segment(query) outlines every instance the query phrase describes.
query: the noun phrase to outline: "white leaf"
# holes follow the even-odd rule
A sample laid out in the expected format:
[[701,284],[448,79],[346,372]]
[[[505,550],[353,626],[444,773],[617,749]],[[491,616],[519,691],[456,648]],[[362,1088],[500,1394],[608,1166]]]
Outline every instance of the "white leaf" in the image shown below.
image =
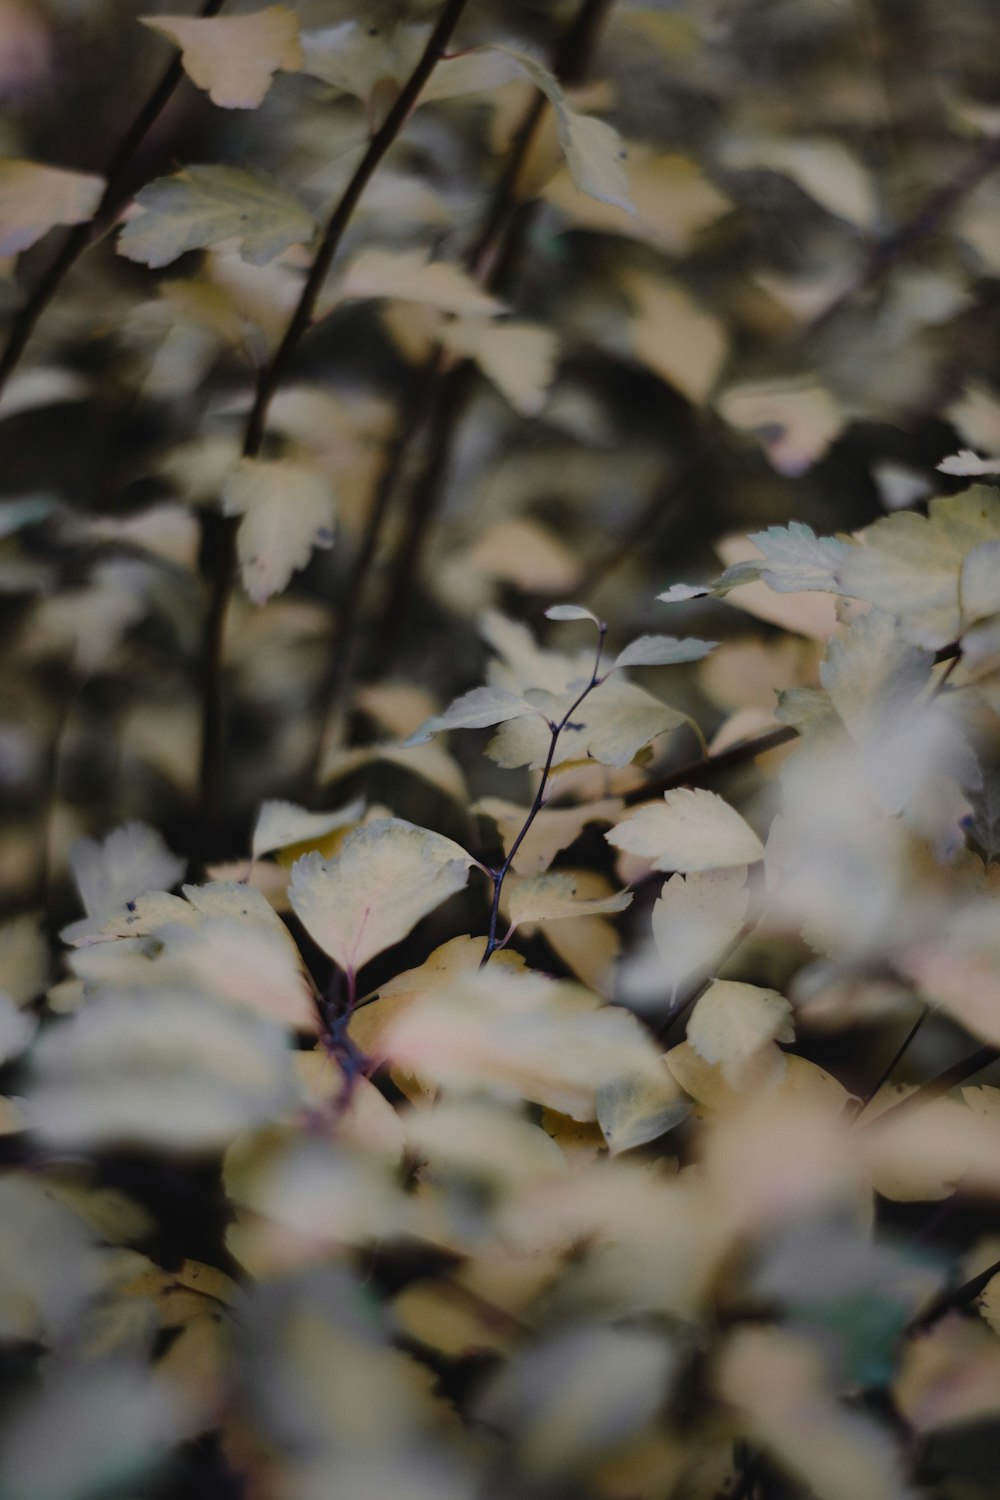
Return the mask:
[[60,935],[69,943],[80,941],[82,934],[100,925],[132,900],[151,891],[168,889],[179,881],[184,871],[184,861],[170,852],[157,830],[141,822],[133,822],[112,831],[103,842],[87,838],[76,841],[70,850],[69,861],[84,908],[90,920],[72,924]]
[[225,478],[222,494],[223,513],[243,516],[236,541],[243,582],[249,596],[259,605],[286,587],[294,571],[307,565],[314,548],[329,548],[333,545],[335,510],[334,499],[326,478],[312,468],[289,459],[267,460],[246,458],[239,461]]
[[709,597],[713,590],[709,587],[692,586],[684,584],[674,584],[663,593],[657,595],[657,599],[668,604],[682,602],[696,598]]
[[943,459],[936,466],[939,471],[953,476],[970,476],[1000,473],[1000,459],[981,459],[971,450],[963,449]]
[[554,621],[566,621],[589,620],[600,628],[601,624],[597,616],[583,606],[570,603],[552,605],[545,610],[545,616]]
[[489,727],[526,715],[537,715],[538,710],[523,698],[499,688],[478,687],[459,697],[441,714],[430,717],[403,742],[405,748],[427,743],[435,734],[455,729]]

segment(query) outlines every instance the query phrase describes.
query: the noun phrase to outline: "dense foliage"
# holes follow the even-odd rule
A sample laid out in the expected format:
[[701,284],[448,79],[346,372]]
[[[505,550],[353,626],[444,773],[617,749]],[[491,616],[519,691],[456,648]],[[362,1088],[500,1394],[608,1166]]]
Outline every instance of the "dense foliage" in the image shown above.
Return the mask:
[[0,380],[2,685],[0,821],[0,1491],[3,1500],[766,1500],[984,1500],[995,1494],[1000,1413],[1000,686],[1000,138],[992,0],[295,0],[208,0],[194,16],[123,0],[0,0]]

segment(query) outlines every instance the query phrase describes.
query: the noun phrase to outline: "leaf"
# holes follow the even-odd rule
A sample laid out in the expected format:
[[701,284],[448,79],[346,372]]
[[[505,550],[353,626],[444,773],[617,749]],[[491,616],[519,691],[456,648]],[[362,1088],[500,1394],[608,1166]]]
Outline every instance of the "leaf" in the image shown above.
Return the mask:
[[562,874],[541,874],[533,877],[525,877],[513,882],[508,901],[509,916],[512,929],[525,923],[550,921],[576,917],[599,915],[623,911],[633,900],[633,892],[621,891],[611,896],[591,899],[576,899],[576,882],[569,876]]
[[628,326],[633,355],[695,405],[702,405],[713,390],[728,354],[729,342],[723,324],[702,309],[682,287],[666,278],[632,270],[623,277],[622,285],[634,309]]
[[679,788],[665,793],[663,803],[647,803],[605,835],[613,846],[652,861],[655,869],[685,872],[696,872],[755,863],[763,858],[763,845],[744,819],[716,794],[702,789]]
[[[596,802],[575,806],[554,808],[545,806],[534,818],[514,856],[512,868],[518,874],[528,876],[542,873],[548,868],[557,853],[573,844],[586,826],[596,822],[612,823],[622,814],[623,804],[619,798],[605,798]],[[525,825],[529,808],[496,798],[483,798],[472,806],[471,811],[491,818],[497,823],[505,851],[509,852]]]
[[142,822],[134,822],[114,830],[101,842],[89,838],[76,841],[70,851],[70,865],[88,919],[70,925],[61,934],[64,941],[71,944],[84,941],[129,902],[151,891],[169,888],[179,882],[184,870],[184,861],[169,850],[157,830]]
[[544,198],[566,216],[571,224],[640,241],[673,256],[686,254],[694,247],[701,232],[731,210],[731,201],[703,175],[701,164],[681,155],[657,153],[653,148],[629,142],[628,151],[628,188],[631,205],[628,209],[599,200],[578,189],[567,167],[561,168],[544,189]]
[[195,18],[171,15],[139,18],[142,23],[160,32],[182,49],[182,65],[197,87],[207,90],[213,103],[227,109],[255,109],[262,103],[277,70],[296,72],[302,68],[303,60],[297,17],[286,5],[277,4],[256,12],[230,17]]
[[871,175],[844,145],[832,138],[755,140],[747,133],[730,141],[722,152],[726,166],[738,168],[765,168],[789,177],[807,194],[829,212],[864,230],[874,230],[879,212],[878,200]]
[[900,512],[878,521],[861,533],[861,545],[849,548],[837,568],[840,592],[865,600],[899,619],[904,637],[914,644],[933,651],[959,638],[963,624],[959,588],[962,563],[978,544],[1000,540],[1000,495],[988,486],[976,485],[958,495],[931,500],[927,518],[912,512]]
[[545,96],[555,111],[559,142],[575,185],[582,193],[630,212],[634,210],[629,195],[628,177],[623,164],[625,154],[619,134],[607,123],[579,113],[571,108],[559,83],[549,69],[528,54],[503,46],[497,46],[496,50],[513,59]]
[[472,359],[517,412],[526,417],[535,417],[544,409],[555,374],[559,340],[553,330],[534,324],[512,321],[491,321],[463,318],[444,323],[440,330],[440,340],[453,354]]
[[712,596],[713,590],[710,586],[701,587],[677,583],[671,586],[663,593],[657,595],[658,600],[669,604],[688,601],[692,599]]
[[745,869],[736,867],[688,873],[685,878],[676,873],[664,884],[652,912],[652,932],[662,967],[662,983],[673,993],[682,980],[698,972],[718,957],[740,930],[746,918],[749,902]]
[[687,1023],[687,1039],[698,1054],[709,1064],[720,1065],[725,1081],[739,1087],[747,1067],[762,1048],[775,1041],[792,1042],[794,1038],[791,1007],[788,1001],[776,991],[734,981],[715,980],[696,1003]]
[[368,961],[409,934],[418,921],[467,883],[470,857],[454,842],[399,819],[385,818],[363,825],[349,834],[339,855],[327,862],[317,852],[302,858],[293,866],[289,895],[292,907],[318,945],[348,973],[355,972]]
[[441,260],[431,261],[422,250],[398,252],[369,247],[357,253],[347,266],[336,288],[336,300],[389,298],[424,304],[459,317],[492,318],[504,311],[503,303],[482,291],[475,280],[457,264]]
[[29,1125],[44,1142],[64,1148],[89,1149],[111,1146],[185,1152],[212,1152],[228,1144],[242,1130],[294,1109],[297,1097],[286,1030],[202,995],[161,990],[137,1000],[115,994],[96,995],[81,1012],[44,1033],[33,1049],[26,1106]]
[[1000,459],[981,459],[971,450],[963,449],[952,455],[947,456],[936,465],[937,469],[945,474],[957,476],[970,476],[1000,473]]
[[194,925],[169,925],[156,929],[162,948],[154,963],[153,981],[157,979],[156,969],[164,971],[160,983],[176,977],[176,983],[203,989],[209,995],[303,1031],[316,1031],[318,1024],[317,1013],[301,957],[286,928],[268,907],[268,919],[261,922],[255,911],[249,916],[221,915],[208,917]]
[[597,1098],[597,1119],[612,1156],[631,1150],[658,1139],[684,1121],[691,1113],[691,1102],[664,1062],[659,1073],[626,1076],[599,1088]]
[[989,618],[1000,612],[1000,538],[980,543],[969,552],[962,563],[959,580],[959,594],[963,622],[972,622]]
[[715,405],[724,420],[739,431],[754,434],[761,443],[773,467],[788,477],[798,477],[822,459],[845,426],[845,417],[839,405],[825,388],[816,384],[791,385],[777,382],[759,382],[731,387],[716,398]]
[[[684,716],[623,679],[612,675],[599,684],[585,699],[559,738],[552,764],[561,766],[565,761],[589,758],[614,767],[623,767],[654,738],[686,722]],[[543,717],[520,718],[502,725],[485,752],[502,767],[512,768],[526,764],[537,770],[546,762],[552,735]],[[552,695],[533,691],[529,696],[542,714],[558,723],[578,693]]]
[[55,226],[82,224],[92,218],[100,204],[106,181],[100,177],[52,167],[25,160],[0,159],[0,257],[13,256],[31,247]]
[[703,641],[694,638],[680,639],[663,635],[646,635],[636,639],[623,649],[615,660],[612,670],[634,666],[655,666],[674,665],[701,660],[712,652],[719,643]]
[[213,246],[228,240],[240,241],[240,256],[253,265],[265,265],[291,246],[310,242],[317,224],[310,213],[293,197],[262,175],[219,165],[191,165],[171,176],[156,179],[135,196],[142,213],[128,220],[119,237],[117,253],[155,269],[169,264],[185,252]]
[[568,621],[589,620],[600,628],[601,623],[597,616],[583,606],[569,603],[551,605],[545,611],[546,618],[556,621]]
[[43,932],[41,913],[27,912],[0,923],[0,993],[21,1007],[37,997],[47,985],[51,964],[48,943]]
[[[750,534],[748,540],[762,554],[765,561],[759,568],[753,564],[745,577],[758,577],[772,589],[782,593],[805,591],[838,591],[838,571],[852,553],[851,545],[833,538],[817,537],[809,526],[799,522],[792,522],[786,527],[771,527],[764,531]],[[723,585],[731,574],[735,577],[744,564],[738,564],[723,577]],[[745,581],[740,573],[738,581]]]
[[308,839],[318,841],[327,834],[348,824],[359,822],[364,813],[364,800],[358,799],[340,808],[326,812],[313,813],[291,802],[280,800],[268,800],[261,804],[252,839],[251,851],[254,859]]
[[404,748],[427,743],[435,734],[455,729],[492,727],[507,720],[527,715],[537,715],[539,711],[523,698],[499,688],[478,687],[459,697],[443,713],[429,718],[403,742]]
[[330,548],[334,540],[335,501],[326,478],[314,469],[290,459],[271,460],[243,458],[227,473],[221,497],[224,514],[242,516],[237,535],[237,548],[244,588],[255,603],[262,604],[286,587],[293,572],[306,566],[315,548]]

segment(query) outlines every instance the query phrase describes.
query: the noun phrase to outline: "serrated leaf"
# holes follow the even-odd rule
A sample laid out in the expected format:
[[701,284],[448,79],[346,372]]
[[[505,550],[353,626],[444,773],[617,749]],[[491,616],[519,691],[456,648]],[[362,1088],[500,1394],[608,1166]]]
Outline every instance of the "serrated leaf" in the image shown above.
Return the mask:
[[762,563],[736,564],[723,575],[722,584],[746,582],[758,577],[772,589],[782,593],[805,591],[838,591],[838,570],[852,552],[851,546],[834,538],[818,537],[807,524],[792,521],[787,527],[771,527],[764,531],[750,534],[748,540],[764,555]]
[[[553,760],[554,766],[573,760],[589,758],[614,767],[624,767],[649,741],[687,721],[683,715],[621,677],[609,676],[588,695],[558,739]],[[546,761],[552,736],[545,719],[525,717],[503,724],[487,747],[486,754],[506,769],[526,765],[538,770]],[[560,721],[578,693],[552,694],[531,691],[529,696],[541,713],[555,722]]]
[[663,968],[663,985],[671,994],[686,977],[702,970],[718,957],[740,930],[747,915],[749,900],[745,869],[736,867],[693,872],[684,877],[676,873],[664,884],[652,912],[652,933]]
[[45,1142],[78,1149],[105,1146],[142,1147],[171,1151],[213,1151],[229,1143],[240,1131],[294,1109],[298,1098],[286,1030],[199,994],[158,991],[139,1000],[110,993],[92,998],[81,1012],[43,1035],[32,1051],[32,1074],[26,1102],[29,1125]]
[[91,220],[99,205],[106,183],[102,177],[52,167],[26,160],[0,160],[0,257],[14,256],[31,247],[53,227],[74,225]]
[[728,1083],[738,1086],[748,1065],[762,1048],[775,1041],[791,1042],[794,1038],[791,1005],[777,991],[735,981],[715,980],[696,1003],[687,1023],[687,1039],[696,1052],[709,1064],[721,1066],[723,1076]]
[[224,514],[242,516],[237,535],[237,549],[244,586],[251,599],[260,604],[286,587],[294,571],[306,566],[315,548],[331,548],[334,539],[335,503],[328,481],[318,471],[291,459],[272,460],[243,458],[227,473],[221,497]]
[[70,865],[88,919],[70,925],[62,933],[63,940],[69,943],[79,942],[132,900],[154,890],[168,889],[179,881],[184,871],[184,861],[170,851],[157,830],[142,822],[134,822],[114,830],[102,841],[87,838],[76,841],[70,851]]
[[589,620],[600,628],[601,623],[596,615],[589,610],[582,606],[570,603],[552,605],[545,610],[545,617],[554,621],[568,621]]
[[144,24],[164,35],[182,49],[182,65],[194,84],[208,92],[213,104],[230,109],[255,109],[263,102],[276,71],[298,72],[304,65],[297,17],[287,6],[278,4],[254,13],[206,18],[168,15],[138,18]]
[[135,196],[142,212],[125,224],[118,239],[118,254],[156,269],[169,264],[185,252],[213,246],[228,240],[239,240],[241,257],[253,265],[265,265],[292,245],[308,243],[316,229],[315,219],[297,200],[263,175],[220,165],[189,166],[172,176],[156,179]]
[[314,813],[291,802],[273,798],[261,804],[252,839],[251,852],[254,859],[308,839],[319,840],[329,833],[350,823],[358,822],[364,814],[364,799],[358,799],[338,809],[325,812]]
[[697,598],[710,597],[714,590],[711,586],[695,586],[677,583],[671,586],[664,592],[656,596],[658,600],[669,604],[688,601]]
[[633,892],[621,891],[610,896],[579,900],[576,895],[576,882],[571,876],[555,873],[522,878],[512,883],[508,900],[508,911],[512,929],[525,923],[550,921],[620,912],[632,903]]
[[573,182],[580,191],[601,201],[632,212],[633,208],[629,194],[628,178],[624,166],[625,151],[618,132],[606,122],[579,113],[570,107],[563,90],[552,72],[531,55],[499,45],[496,50],[513,59],[545,96],[555,111],[558,136]]
[[763,845],[744,819],[718,795],[703,789],[681,788],[666,792],[662,803],[645,804],[605,836],[616,847],[652,861],[655,869],[683,872],[709,870],[754,863],[763,858]]
[[865,600],[899,619],[906,640],[933,651],[957,639],[963,626],[959,588],[963,560],[980,544],[1000,539],[1000,495],[990,487],[977,484],[959,495],[931,500],[927,518],[912,512],[900,512],[876,522],[861,534],[861,545],[848,548],[837,568],[839,592]]
[[699,640],[694,638],[680,639],[663,635],[648,635],[637,638],[623,649],[614,661],[613,670],[634,666],[655,666],[674,665],[701,660],[712,652],[718,643]]
[[402,743],[405,748],[427,743],[435,734],[461,728],[485,728],[526,715],[538,715],[538,710],[518,695],[494,687],[478,687],[460,696],[441,714],[430,717]]
[[404,821],[390,818],[376,820],[349,833],[340,854],[327,862],[317,852],[303,857],[293,866],[289,894],[292,907],[318,945],[347,972],[354,972],[375,956],[406,937],[419,920],[467,883],[470,858],[455,842]]

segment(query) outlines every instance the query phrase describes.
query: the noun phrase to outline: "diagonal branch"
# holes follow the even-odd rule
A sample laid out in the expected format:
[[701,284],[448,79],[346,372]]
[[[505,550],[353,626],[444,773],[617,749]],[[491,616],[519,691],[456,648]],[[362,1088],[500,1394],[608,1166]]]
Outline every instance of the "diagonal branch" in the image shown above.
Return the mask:
[[[337,250],[369,182],[404,127],[409,116],[468,4],[468,0],[447,0],[421,56],[381,126],[371,138],[367,150],[330,215],[292,317],[270,361],[259,372],[255,394],[244,433],[243,457],[258,457],[262,449],[271,401],[283,380],[301,340],[311,325],[317,302]],[[205,538],[211,557],[211,585],[203,638],[201,706],[202,735],[199,780],[199,819],[203,841],[210,836],[217,818],[223,735],[222,687],[225,620],[235,580],[237,524],[232,517],[206,516]]]
[[[185,76],[179,53],[171,62],[123,135],[105,171],[106,185],[93,218],[74,227],[67,235],[59,252],[36,283],[26,301],[11,321],[7,344],[0,360],[0,394],[15,370],[43,313],[56,294],[64,279],[90,243],[97,229],[112,217],[126,195],[126,179],[136,153]],[[197,14],[204,20],[216,15],[222,8],[225,0],[205,0]]]

